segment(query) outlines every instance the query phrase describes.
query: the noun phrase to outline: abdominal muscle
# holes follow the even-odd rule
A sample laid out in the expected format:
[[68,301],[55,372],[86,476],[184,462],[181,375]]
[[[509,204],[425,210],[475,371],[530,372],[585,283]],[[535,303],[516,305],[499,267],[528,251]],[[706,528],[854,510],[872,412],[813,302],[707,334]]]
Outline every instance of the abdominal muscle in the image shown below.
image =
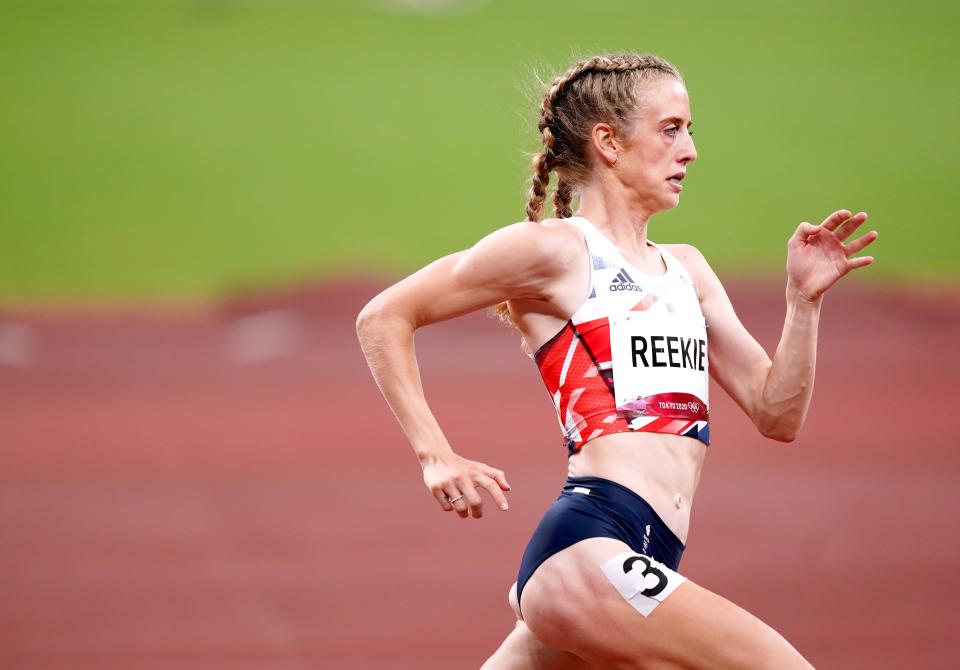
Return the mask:
[[592,476],[604,478],[623,485],[644,498],[679,539],[685,544],[689,529],[691,505],[699,480],[706,453],[706,446],[698,440],[682,436],[644,432],[623,432],[599,437],[590,441],[568,459],[568,472],[570,476]]

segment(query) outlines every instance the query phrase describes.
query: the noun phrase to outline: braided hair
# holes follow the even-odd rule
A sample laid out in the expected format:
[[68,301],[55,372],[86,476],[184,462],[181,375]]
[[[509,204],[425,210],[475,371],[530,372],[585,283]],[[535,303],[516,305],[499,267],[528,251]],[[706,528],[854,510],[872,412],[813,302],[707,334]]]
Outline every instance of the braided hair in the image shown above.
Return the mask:
[[[526,211],[527,220],[535,222],[542,218],[551,172],[557,172],[557,184],[552,198],[557,218],[569,218],[572,214],[572,204],[577,188],[588,180],[590,172],[588,147],[593,126],[600,122],[609,123],[619,133],[628,134],[639,114],[644,84],[656,78],[670,76],[682,81],[679,69],[660,57],[650,54],[625,53],[595,56],[581,60],[551,82],[540,106],[538,125],[542,141],[542,151],[535,155]],[[494,313],[504,322],[513,325],[506,302],[494,306]]]

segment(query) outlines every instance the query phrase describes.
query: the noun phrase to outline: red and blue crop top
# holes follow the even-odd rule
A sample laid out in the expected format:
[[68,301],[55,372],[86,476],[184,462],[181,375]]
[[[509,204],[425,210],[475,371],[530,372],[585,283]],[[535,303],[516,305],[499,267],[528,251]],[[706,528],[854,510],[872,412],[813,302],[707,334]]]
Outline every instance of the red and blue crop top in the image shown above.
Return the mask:
[[[649,275],[634,270],[614,244],[582,216],[565,219],[584,234],[591,259],[591,281],[587,299],[558,333],[532,355],[556,409],[569,454],[577,452],[587,442],[602,435],[630,431],[667,433],[691,437],[709,444],[707,345],[705,326],[695,285],[686,269],[671,253],[651,242],[663,257],[667,270],[663,275]],[[628,379],[640,393],[632,395],[633,402],[625,403],[615,384],[613,363],[617,361],[618,378]],[[611,331],[621,332],[619,323],[635,316],[638,322],[629,333],[614,336],[612,354]],[[699,323],[699,330],[671,330],[670,323]]]

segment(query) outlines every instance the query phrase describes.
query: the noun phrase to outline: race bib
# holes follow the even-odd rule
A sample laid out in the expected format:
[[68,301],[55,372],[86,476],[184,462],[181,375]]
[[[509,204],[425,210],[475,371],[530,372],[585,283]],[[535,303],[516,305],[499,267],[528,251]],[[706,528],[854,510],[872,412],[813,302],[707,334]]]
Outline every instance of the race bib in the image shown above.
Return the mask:
[[601,570],[624,599],[644,617],[649,617],[658,606],[684,582],[686,578],[663,564],[648,556],[631,552],[623,552],[610,559],[601,566]]
[[706,328],[703,316],[637,311],[609,318],[609,326],[615,397],[618,415],[628,419],[644,416],[706,421],[708,417],[708,361]]

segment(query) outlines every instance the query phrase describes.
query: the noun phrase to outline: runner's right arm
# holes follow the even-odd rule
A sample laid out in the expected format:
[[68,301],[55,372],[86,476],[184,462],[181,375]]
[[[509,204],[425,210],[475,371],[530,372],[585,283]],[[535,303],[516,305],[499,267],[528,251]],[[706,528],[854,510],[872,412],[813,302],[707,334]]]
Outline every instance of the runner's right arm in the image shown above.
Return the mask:
[[[473,247],[437,260],[379,294],[364,307],[357,320],[357,332],[363,351],[375,380],[413,447],[424,471],[424,481],[444,511],[456,510],[462,518],[482,516],[482,501],[476,490],[484,487],[501,509],[508,509],[504,492],[510,487],[502,471],[479,462],[465,459],[454,453],[425,400],[414,350],[414,331],[418,328],[492,306],[509,299],[545,299],[552,284],[568,270],[582,252],[582,243],[572,235],[569,226],[552,226],[541,223],[523,222],[498,230],[484,238]],[[447,501],[461,495],[465,504],[452,505]]]

